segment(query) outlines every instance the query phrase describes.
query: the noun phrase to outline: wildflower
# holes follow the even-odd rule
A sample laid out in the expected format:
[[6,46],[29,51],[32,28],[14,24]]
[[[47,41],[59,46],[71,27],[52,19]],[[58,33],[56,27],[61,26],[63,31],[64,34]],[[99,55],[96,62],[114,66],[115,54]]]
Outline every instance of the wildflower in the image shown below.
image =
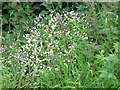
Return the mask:
[[70,61],[71,60],[66,61],[69,63]]
[[56,13],[56,18],[58,21],[62,21],[62,16],[58,13]]
[[[78,23],[79,24],[82,22],[81,19],[82,18],[85,23],[86,17],[84,14],[81,18],[79,17],[79,13],[73,11],[69,12],[65,12],[62,14],[56,13],[55,17],[53,13],[50,14],[51,19],[46,18],[48,17],[43,18],[49,22],[48,23],[44,23],[42,18],[39,14],[38,18],[36,15],[34,22],[34,27],[32,28],[27,27],[26,29],[31,31],[30,32],[32,33],[23,35],[23,36],[27,41],[25,45],[20,46],[19,54],[17,56],[18,60],[19,59],[21,66],[24,64],[31,62],[34,62],[31,64],[30,65],[35,68],[35,73],[37,70],[39,66],[39,69],[45,69],[50,71],[53,69],[50,67],[45,65],[44,63],[45,59],[48,61],[52,60],[55,56],[57,52],[58,56],[58,58],[66,57],[65,58],[66,62],[62,62],[67,66],[65,67],[68,67],[67,63],[71,62],[71,61],[68,56],[69,55],[71,55],[71,51],[72,53],[75,49],[76,43],[74,42],[78,40],[76,40],[78,38],[81,36],[80,33],[80,28],[82,27],[78,27]],[[65,40],[69,43],[68,45],[68,49],[66,49],[64,44],[63,41],[65,41],[64,34],[67,36],[67,40]],[[82,37],[84,39],[88,39],[87,34],[84,33]],[[61,30],[61,27],[57,24],[64,25],[64,30]],[[73,38],[74,37],[76,37],[76,39],[74,41]],[[55,68],[55,70],[59,70],[59,68]],[[72,29],[68,27],[71,26],[72,26]],[[75,59],[74,62],[76,62]],[[38,64],[39,62],[40,64],[40,65]],[[89,24],[88,22],[87,24]],[[59,22],[61,23],[58,23]],[[12,49],[12,46],[11,47]],[[51,57],[53,58],[50,58]]]
[[52,68],[48,66],[47,69],[47,70],[51,71],[52,69]]

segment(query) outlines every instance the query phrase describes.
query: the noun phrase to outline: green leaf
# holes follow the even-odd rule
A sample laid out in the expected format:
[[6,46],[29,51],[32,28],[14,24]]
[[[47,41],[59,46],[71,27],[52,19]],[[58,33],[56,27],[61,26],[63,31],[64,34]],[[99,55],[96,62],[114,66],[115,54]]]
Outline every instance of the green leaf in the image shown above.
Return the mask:
[[2,24],[8,24],[8,19],[7,18],[3,18],[2,22],[4,23]]
[[43,15],[48,14],[48,11],[44,10],[43,11],[42,10],[40,14]]

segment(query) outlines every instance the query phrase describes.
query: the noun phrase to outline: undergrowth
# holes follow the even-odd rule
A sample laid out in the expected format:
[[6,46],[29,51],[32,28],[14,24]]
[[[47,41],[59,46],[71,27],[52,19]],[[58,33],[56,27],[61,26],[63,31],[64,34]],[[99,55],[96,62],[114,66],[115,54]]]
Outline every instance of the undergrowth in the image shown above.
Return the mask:
[[[1,84],[2,88],[23,88],[27,87],[29,88],[34,87],[39,88],[37,87],[46,88],[44,87],[51,88],[94,88],[92,87],[99,88],[116,88],[120,87],[120,79],[119,75],[120,71],[119,66],[120,68],[120,63],[118,57],[118,48],[119,44],[118,35],[118,15],[113,9],[109,9],[105,12],[102,8],[97,14],[93,9],[88,9],[93,6],[89,3],[85,10],[85,11],[80,12],[79,7],[77,11],[74,10],[70,11],[63,11],[60,13],[53,10],[49,15],[43,16],[45,15],[40,14],[33,19],[33,24],[28,21],[26,20],[19,22],[23,23],[17,26],[16,25],[16,29],[20,29],[16,32],[11,33],[10,30],[7,33],[3,32],[2,55],[0,67],[2,67],[1,72],[2,82]],[[13,13],[11,14],[10,20],[12,24]],[[12,37],[12,43],[8,44],[7,39],[9,42]],[[103,3],[103,8],[106,6]],[[22,32],[24,28],[25,33]],[[16,37],[15,42],[13,39]],[[31,25],[32,24],[32,28]]]

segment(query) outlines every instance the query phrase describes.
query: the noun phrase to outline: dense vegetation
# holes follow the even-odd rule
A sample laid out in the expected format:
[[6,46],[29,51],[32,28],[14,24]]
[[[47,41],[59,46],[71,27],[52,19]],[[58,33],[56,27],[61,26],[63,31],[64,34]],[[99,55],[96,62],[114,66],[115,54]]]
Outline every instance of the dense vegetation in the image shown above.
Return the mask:
[[4,2],[2,5],[2,43],[1,48],[2,52],[1,53],[2,55],[0,63],[0,86],[3,88],[17,88],[34,87],[39,88],[37,87],[43,88],[47,87],[48,88],[120,88],[120,64],[118,56],[119,52],[118,47],[119,40],[118,35],[118,30],[119,25],[118,20],[118,3],[93,3],[75,2],[77,3],[69,2],[35,2],[19,3],[11,2]]

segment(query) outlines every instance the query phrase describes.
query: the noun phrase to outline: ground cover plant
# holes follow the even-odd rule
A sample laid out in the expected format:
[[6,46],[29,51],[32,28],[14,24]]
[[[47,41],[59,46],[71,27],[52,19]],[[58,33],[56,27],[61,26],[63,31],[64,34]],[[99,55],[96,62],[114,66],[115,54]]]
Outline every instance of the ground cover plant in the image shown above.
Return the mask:
[[[1,70],[0,68],[1,74],[1,87],[4,88],[34,88],[32,87],[39,88],[37,87],[44,88],[120,88],[120,64],[118,56],[119,52],[119,48],[118,27],[119,26],[118,19],[118,3],[65,3],[60,2],[54,3],[47,2],[39,3],[12,3],[8,2],[3,4],[3,12],[2,16],[3,21],[2,40],[2,46],[1,53],[2,55],[0,64]],[[39,7],[44,7],[44,8],[39,11]],[[62,7],[65,5],[64,4],[68,6]]]

